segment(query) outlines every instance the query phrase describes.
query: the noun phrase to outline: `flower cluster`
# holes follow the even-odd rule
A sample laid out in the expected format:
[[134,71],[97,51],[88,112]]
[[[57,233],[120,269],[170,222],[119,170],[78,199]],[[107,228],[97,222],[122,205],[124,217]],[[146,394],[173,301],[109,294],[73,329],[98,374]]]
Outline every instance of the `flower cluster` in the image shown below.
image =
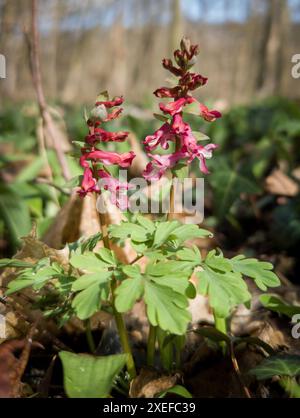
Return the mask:
[[85,145],[81,149],[80,165],[84,168],[83,181],[82,179],[81,188],[78,192],[81,197],[85,197],[87,193],[92,192],[101,193],[101,190],[109,190],[112,203],[116,205],[121,209],[125,209],[128,204],[126,193],[129,187],[128,183],[122,183],[111,175],[105,166],[118,165],[119,167],[126,168],[130,166],[135,155],[132,151],[130,152],[121,154],[99,149],[99,145],[104,142],[121,142],[126,140],[128,136],[129,132],[110,132],[103,129],[103,123],[110,121],[117,118],[123,110],[120,106],[123,104],[123,97],[116,97],[110,100],[107,92],[103,92],[98,98],[87,122],[89,132],[85,139]]
[[[169,59],[163,59],[163,67],[179,78],[178,84],[174,87],[161,87],[153,93],[159,98],[170,98],[174,100],[166,104],[160,102],[159,106],[164,115],[160,115],[166,122],[152,135],[147,136],[144,141],[145,148],[151,160],[148,164],[143,174],[145,179],[150,180],[158,180],[167,170],[175,167],[178,162],[184,160],[188,164],[192,162],[196,157],[199,161],[200,169],[205,174],[209,173],[206,163],[206,159],[212,158],[212,151],[218,146],[214,144],[210,144],[203,146],[198,144],[196,139],[189,124],[183,121],[183,114],[184,110],[202,117],[205,121],[212,122],[221,117],[221,113],[215,110],[210,110],[203,104],[198,102],[190,93],[207,83],[207,78],[190,71],[196,61],[196,57],[198,54],[198,45],[192,45],[188,39],[183,38],[179,49],[174,52],[175,64]],[[168,150],[170,141],[176,144],[176,150],[172,153],[164,155],[154,155],[150,153],[159,146],[163,149]]]

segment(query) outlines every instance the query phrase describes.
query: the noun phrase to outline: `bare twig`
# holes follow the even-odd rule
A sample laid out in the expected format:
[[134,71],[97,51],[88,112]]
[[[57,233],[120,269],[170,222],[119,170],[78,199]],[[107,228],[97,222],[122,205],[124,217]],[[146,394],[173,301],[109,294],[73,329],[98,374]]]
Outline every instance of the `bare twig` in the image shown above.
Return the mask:
[[68,196],[72,195],[70,194],[72,193],[62,187],[56,184],[51,181],[50,181],[45,178],[36,178],[36,179],[31,182],[31,183],[36,184],[44,184],[52,187],[56,189],[63,194]]
[[237,377],[241,387],[243,390],[246,397],[247,398],[251,398],[251,395],[249,390],[243,381],[242,377],[237,360],[235,356],[234,350],[233,341],[230,341],[230,354],[232,365]]
[[43,123],[44,131],[47,131],[51,138],[53,145],[55,151],[62,170],[62,174],[67,181],[71,178],[70,172],[65,155],[60,145],[57,140],[53,120],[51,115],[49,112],[42,85],[41,73],[39,55],[39,39],[37,17],[37,0],[31,0],[31,13],[32,25],[31,29],[32,33],[32,38],[30,44],[30,55],[31,71],[33,83],[36,93],[37,99]]

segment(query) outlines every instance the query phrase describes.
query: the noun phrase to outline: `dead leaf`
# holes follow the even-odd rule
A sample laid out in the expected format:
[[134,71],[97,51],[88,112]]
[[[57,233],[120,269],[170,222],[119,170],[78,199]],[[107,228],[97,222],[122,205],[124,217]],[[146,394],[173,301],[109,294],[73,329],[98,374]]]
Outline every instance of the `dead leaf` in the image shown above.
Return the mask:
[[[25,370],[28,361],[31,348],[33,344],[32,340],[33,334],[35,330],[35,325],[33,325],[30,330],[26,339],[20,340],[10,340],[5,342],[0,345],[0,398],[15,398],[20,397],[21,391],[21,379]],[[23,351],[18,359],[15,355],[16,351],[21,350]],[[37,343],[34,343],[34,345],[41,346]]]
[[275,195],[287,196],[291,197],[297,195],[299,192],[299,188],[296,182],[289,177],[283,172],[279,169],[275,169],[271,174],[271,175],[266,178],[265,183],[265,187],[268,192]]
[[153,369],[142,369],[140,373],[132,382],[130,386],[130,398],[153,398],[157,394],[167,390],[175,386],[177,383],[180,377],[178,374],[174,375],[162,375]]

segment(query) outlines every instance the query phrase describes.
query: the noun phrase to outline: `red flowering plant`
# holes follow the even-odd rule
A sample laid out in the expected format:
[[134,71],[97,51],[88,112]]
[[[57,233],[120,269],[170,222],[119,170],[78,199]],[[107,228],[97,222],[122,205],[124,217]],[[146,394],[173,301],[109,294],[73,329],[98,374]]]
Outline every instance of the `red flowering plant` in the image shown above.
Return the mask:
[[112,176],[106,166],[116,165],[122,168],[126,168],[130,166],[135,156],[134,152],[130,152],[121,154],[100,149],[102,143],[111,142],[122,142],[126,140],[129,133],[124,131],[118,132],[109,132],[102,127],[103,123],[110,121],[119,117],[123,109],[120,107],[123,102],[123,97],[116,97],[110,100],[107,92],[103,92],[98,97],[90,116],[87,121],[89,132],[85,139],[85,143],[81,150],[80,164],[84,169],[83,179],[81,184],[81,188],[78,193],[83,198],[87,193],[92,192],[100,194],[102,190],[109,190],[112,203],[123,209],[127,209],[128,201],[126,195],[129,185],[120,181]]
[[[144,171],[144,177],[148,180],[157,180],[165,173],[167,169],[173,169],[179,163],[189,165],[196,157],[199,161],[200,169],[205,175],[209,173],[208,169],[206,165],[206,159],[212,158],[212,153],[218,146],[214,144],[208,144],[204,146],[198,143],[198,139],[207,139],[206,135],[201,135],[200,132],[193,132],[189,124],[184,121],[183,112],[195,114],[207,121],[212,122],[221,117],[221,113],[215,110],[209,110],[204,104],[200,103],[192,96],[192,92],[203,86],[207,83],[208,79],[201,75],[190,71],[196,62],[196,58],[198,54],[198,45],[192,45],[188,39],[185,38],[181,41],[180,48],[174,52],[174,57],[177,67],[173,63],[171,59],[163,59],[163,67],[172,73],[175,77],[179,78],[176,86],[169,88],[164,86],[158,89],[153,93],[160,98],[169,98],[174,100],[166,104],[162,103],[159,106],[164,115],[155,115],[160,119],[164,120],[164,124],[152,135],[147,136],[144,141],[145,147],[151,160]],[[153,155],[150,153],[160,147],[165,150],[169,149],[170,143],[175,143],[175,151],[163,156],[159,155]]]
[[[40,308],[62,325],[76,317],[84,323],[91,356],[61,351],[60,356],[63,364],[66,395],[73,397],[99,397],[110,396],[111,390],[128,393],[130,384],[132,396],[136,375],[136,365],[126,324],[123,314],[131,311],[138,300],[142,301],[149,326],[144,364],[175,374],[166,390],[171,390],[176,380],[175,371],[181,368],[182,352],[191,323],[190,302],[198,294],[206,297],[215,320],[214,327],[199,327],[191,330],[218,341],[220,353],[232,355],[233,346],[242,339],[232,339],[230,332],[230,319],[239,305],[250,306],[252,297],[244,277],[251,279],[262,292],[279,285],[280,281],[273,271],[273,264],[240,255],[227,259],[219,249],[203,254],[197,246],[186,242],[196,238],[211,237],[212,233],[194,224],[184,224],[174,219],[161,220],[138,214],[131,214],[119,224],[107,225],[106,217],[100,212],[101,233],[69,246],[69,262],[60,264],[57,260],[47,256],[34,265],[18,259],[2,260],[2,266],[18,267],[21,273],[8,284],[7,296],[29,287],[42,295]],[[202,134],[193,132],[190,126],[184,119],[185,112],[192,112],[210,123],[222,116],[218,111],[209,109],[194,98],[192,92],[206,84],[207,78],[190,71],[196,60],[198,47],[183,38],[180,48],[174,52],[175,66],[171,60],[163,60],[163,66],[179,79],[177,85],[171,88],[163,87],[155,91],[155,96],[174,100],[166,104],[160,104],[164,123],[154,134],[146,137],[144,143],[151,159],[144,172],[146,179],[159,179],[169,168],[175,173],[177,162],[187,166],[195,159],[199,160],[200,170],[207,175],[206,160],[212,156],[215,144],[201,145]],[[107,132],[105,124],[119,116],[123,100],[120,96],[110,100],[105,92],[98,98],[90,116],[87,120],[88,132],[81,150],[80,164],[83,169],[83,178],[79,194],[82,198],[89,192],[100,194],[105,190],[111,191],[112,202],[121,208],[128,206],[121,204],[116,194],[119,190],[127,192],[128,184],[120,182],[110,174],[108,167],[113,164],[123,168],[129,167],[134,157],[134,152],[121,154],[103,149],[103,143],[125,141],[129,132]],[[91,321],[100,310],[114,317],[123,353],[106,356],[96,355],[95,334],[91,327]],[[128,243],[135,255],[126,263],[118,257]],[[171,143],[174,151],[164,155],[152,154],[159,146],[164,150],[170,149]],[[175,393],[188,393],[177,385]],[[95,248],[100,239],[104,245],[99,249]],[[120,373],[126,364],[127,373]],[[45,297],[48,292],[52,297]]]

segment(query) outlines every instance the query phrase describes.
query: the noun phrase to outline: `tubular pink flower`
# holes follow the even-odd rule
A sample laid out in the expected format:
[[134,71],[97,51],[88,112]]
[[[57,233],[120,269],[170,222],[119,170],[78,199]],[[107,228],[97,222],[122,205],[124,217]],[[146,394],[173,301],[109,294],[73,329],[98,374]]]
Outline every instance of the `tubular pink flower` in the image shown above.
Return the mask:
[[118,97],[114,97],[112,100],[108,101],[97,101],[95,104],[96,106],[103,105],[107,108],[113,108],[111,107],[119,106],[123,104],[124,100],[122,96]]
[[156,92],[152,93],[157,97],[162,98],[173,98],[177,97],[181,90],[181,86],[177,86],[173,88],[162,87],[154,91]]
[[125,182],[122,183],[117,179],[113,177],[108,173],[104,170],[98,170],[99,179],[98,183],[99,187],[110,192],[110,199],[112,204],[116,205],[119,209],[124,210],[128,208],[128,198],[126,193],[131,186]]
[[103,164],[108,165],[118,165],[123,168],[126,168],[130,166],[132,162],[135,157],[135,152],[131,151],[127,153],[120,154],[113,152],[103,151],[99,150],[95,150],[87,153],[80,157],[80,165],[83,167],[89,167],[87,160],[100,160]]
[[215,110],[210,110],[204,105],[200,103],[199,102],[200,114],[206,121],[211,122],[215,121],[217,119],[222,117],[222,115],[219,111]]
[[111,142],[109,141],[118,142],[122,142],[128,138],[129,132],[122,131],[118,132],[109,132],[103,129],[99,128],[92,128],[94,129],[90,129],[90,134],[85,137],[85,140],[88,144],[93,145],[97,143],[98,142]]
[[149,181],[156,181],[160,179],[168,169],[173,168],[177,164],[179,160],[185,157],[185,153],[180,151],[175,153],[166,155],[150,155],[152,159],[150,163],[147,164],[146,168],[143,173],[144,178]]
[[173,102],[167,103],[169,104],[160,103],[159,106],[161,110],[165,113],[169,114],[172,116],[173,116],[178,113],[180,113],[185,105],[190,103],[194,100],[190,97],[182,97],[184,98],[179,98],[179,99]]
[[175,139],[175,135],[173,130],[169,123],[165,123],[152,135],[147,136],[143,142],[147,151],[151,151],[155,149],[159,145],[164,149],[168,149],[169,147],[168,141],[174,141]]
[[93,178],[92,170],[89,168],[85,168],[84,171],[83,179],[82,181],[81,188],[78,193],[81,197],[85,197],[87,193],[92,192],[98,192],[99,190],[97,183],[97,180]]

